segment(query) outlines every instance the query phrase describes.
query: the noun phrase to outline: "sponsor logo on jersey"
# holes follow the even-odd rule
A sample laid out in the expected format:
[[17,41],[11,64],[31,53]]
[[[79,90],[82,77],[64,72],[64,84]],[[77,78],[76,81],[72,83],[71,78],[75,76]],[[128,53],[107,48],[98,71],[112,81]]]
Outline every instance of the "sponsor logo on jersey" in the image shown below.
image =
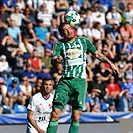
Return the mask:
[[77,59],[81,54],[81,50],[77,49],[78,48],[74,48],[72,49],[68,49],[68,51],[66,53],[67,57],[69,57],[69,59]]

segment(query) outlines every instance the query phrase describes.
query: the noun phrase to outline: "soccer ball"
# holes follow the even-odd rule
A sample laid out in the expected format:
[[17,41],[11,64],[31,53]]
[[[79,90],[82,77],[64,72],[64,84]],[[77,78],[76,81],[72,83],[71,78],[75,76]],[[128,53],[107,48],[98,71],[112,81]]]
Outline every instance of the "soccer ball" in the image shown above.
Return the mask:
[[80,14],[79,16],[78,12],[74,11],[69,11],[65,14],[64,19],[64,20],[67,24],[68,22],[72,27],[77,28],[80,24]]

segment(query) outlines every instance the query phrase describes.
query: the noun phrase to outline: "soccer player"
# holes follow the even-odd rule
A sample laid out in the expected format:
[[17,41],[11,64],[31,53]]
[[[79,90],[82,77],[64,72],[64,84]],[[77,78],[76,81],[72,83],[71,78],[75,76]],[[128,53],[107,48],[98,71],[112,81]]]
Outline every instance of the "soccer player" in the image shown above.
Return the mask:
[[54,48],[53,55],[53,57],[51,61],[52,65],[54,65],[59,62],[62,62],[64,67],[63,72],[63,74],[58,83],[58,86],[56,90],[53,102],[53,109],[51,115],[51,119],[48,128],[47,133],[56,133],[57,131],[58,124],[58,120],[60,116],[63,109],[69,100],[72,106],[72,122],[68,132],[71,133],[78,133],[80,116],[82,112],[87,86],[86,81],[86,68],[85,70],[86,64],[86,52],[90,52],[93,56],[101,61],[106,62],[107,62],[115,73],[120,74],[117,67],[108,59],[101,53],[97,51],[95,47],[88,39],[84,37],[80,37],[78,38],[74,36],[74,33],[72,28],[69,24],[63,23],[59,26],[59,29],[60,35],[64,38],[56,44]]
[[52,110],[52,104],[54,96],[54,95],[50,93],[52,91],[53,87],[53,80],[51,79],[45,78],[47,79],[44,79],[42,84],[41,91],[36,94],[32,97],[31,96],[27,109],[28,107],[28,111],[27,116],[28,120],[27,133],[46,133],[46,129],[47,129],[50,118],[50,114]]

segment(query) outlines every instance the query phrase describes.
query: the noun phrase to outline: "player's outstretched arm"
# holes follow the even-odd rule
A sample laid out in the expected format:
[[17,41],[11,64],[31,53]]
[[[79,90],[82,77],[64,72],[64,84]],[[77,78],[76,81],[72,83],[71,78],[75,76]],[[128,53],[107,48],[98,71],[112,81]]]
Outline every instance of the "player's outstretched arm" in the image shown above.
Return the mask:
[[121,75],[119,71],[119,68],[112,63],[107,57],[100,52],[98,51],[96,51],[93,55],[94,57],[103,62],[105,62],[109,64],[115,74],[118,74],[118,76],[122,76]]

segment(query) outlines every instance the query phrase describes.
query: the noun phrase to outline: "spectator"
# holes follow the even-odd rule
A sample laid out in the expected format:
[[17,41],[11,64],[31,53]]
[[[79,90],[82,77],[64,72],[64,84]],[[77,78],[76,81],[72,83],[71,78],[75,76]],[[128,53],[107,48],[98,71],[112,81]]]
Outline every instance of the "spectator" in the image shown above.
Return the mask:
[[23,13],[20,13],[20,10],[18,5],[15,5],[14,10],[14,14],[13,12],[10,16],[10,19],[15,21],[16,26],[21,27],[22,25],[22,20],[25,20],[27,22],[32,22],[28,19],[27,19]]
[[128,2],[130,3],[127,3],[127,10],[123,12],[122,13],[122,23],[125,24],[125,22],[129,22],[132,26],[133,24],[133,12],[132,5],[133,7],[132,3]]
[[25,0],[17,0],[16,4],[19,8],[21,13],[23,13],[26,7],[26,5],[24,1]]
[[93,6],[94,10],[93,10],[91,15],[92,15],[93,22],[98,22],[103,26],[107,25],[106,24],[105,17],[105,13],[100,12],[99,9],[99,4],[95,3]]
[[38,10],[38,8],[39,10],[44,1],[42,0],[37,1],[39,0],[27,0],[26,3],[26,4],[35,14]]
[[35,85],[37,78],[37,76],[35,72],[31,69],[31,66],[28,62],[26,65],[26,71],[25,69],[22,73],[22,77],[27,76],[29,81],[31,84],[31,85]]
[[105,40],[105,31],[101,24],[99,23],[101,22],[97,22],[93,25],[92,32],[93,40],[95,41],[100,40],[103,41],[101,40]]
[[99,4],[101,9],[102,7],[101,11],[103,11],[105,13],[111,10],[111,9],[113,5],[113,0],[99,0]]
[[[105,56],[108,57],[110,60],[113,60],[115,57],[116,54],[115,52],[116,51],[116,48],[115,45],[113,45],[113,42],[109,40],[106,40],[105,44],[103,44],[102,52]],[[114,51],[111,50],[114,50]],[[113,49],[114,48],[114,49]],[[114,53],[113,52],[114,52]],[[115,54],[114,53],[115,53]]]
[[107,80],[108,81],[110,76],[112,72],[112,71],[109,66],[109,69],[107,65],[107,64],[103,62],[100,62],[98,66],[99,69],[98,69],[96,73],[100,73],[101,75],[102,81],[106,82],[107,84]]
[[109,83],[107,84],[108,92],[109,96],[118,96],[120,94],[121,90],[121,89],[118,84],[117,82],[116,84],[115,77],[114,76],[110,76],[109,79]]
[[127,61],[132,62],[133,65],[133,52],[127,57]]
[[33,23],[29,22],[29,24],[28,22],[22,33],[23,41],[25,45],[24,48],[25,48],[25,52],[29,52],[31,54],[33,50],[33,46],[34,46],[37,39],[37,37],[33,27]]
[[28,77],[24,76],[23,78],[22,76],[21,83],[19,86],[23,94],[24,101],[25,103],[23,104],[27,106],[29,102],[29,99],[32,95],[32,87],[28,80]]
[[93,22],[92,11],[90,7],[89,10],[88,8],[85,12],[86,16],[86,19],[87,27],[91,29],[93,26]]
[[[34,14],[33,14],[31,9],[27,7],[26,7],[23,14],[24,14],[27,19],[30,20],[33,25],[34,25],[38,24],[36,22],[36,18]],[[23,21],[23,26],[26,27],[27,23],[26,21]]]
[[80,6],[78,4],[78,0],[72,0],[72,4],[70,5],[69,10],[75,11],[79,12],[80,10]]
[[69,6],[69,4],[67,0],[57,0],[56,3],[55,7],[56,5],[56,12],[60,13],[58,12],[64,12],[68,10]]
[[51,25],[49,29],[50,33],[50,35],[54,36],[56,39],[57,40],[61,39],[61,36],[59,34],[58,27],[58,23],[57,18],[52,18],[51,21]]
[[7,36],[5,36],[2,41],[2,46],[0,50],[1,50],[0,53],[5,55],[7,57],[7,61],[8,61],[10,67],[12,67],[14,62],[14,61],[11,56],[12,52],[16,49],[16,47],[12,38],[13,37]]
[[51,58],[52,55],[52,51],[50,47],[49,46],[48,44],[46,47],[45,45],[44,56],[41,60],[42,60],[42,64],[45,64],[50,70],[51,66],[52,68],[51,61],[52,56]]
[[92,89],[89,95],[88,96],[88,101],[86,101],[86,105],[88,103],[89,104],[88,107],[89,105],[87,112],[100,112],[100,106],[101,106],[99,97],[98,96],[98,95],[100,91],[96,89]]
[[119,56],[115,58],[116,61],[118,65],[119,69],[119,70],[121,73],[122,77],[124,77],[124,73],[123,69],[124,71],[128,62],[127,63],[127,59],[125,53],[126,52],[120,51],[121,52],[117,55]]
[[58,15],[58,24],[59,24],[63,22],[64,22],[64,18],[65,12],[69,10],[69,5],[68,0],[57,0],[55,4],[55,8]]
[[87,24],[86,21],[82,21],[80,25],[81,26],[77,28],[77,36],[82,37],[80,36],[85,36],[86,37],[91,41],[93,41],[92,33],[90,28],[87,28]]
[[89,87],[92,91],[92,89],[97,89],[98,92],[99,90],[99,95],[97,96],[101,99],[99,100],[103,100],[102,101],[108,98],[108,91],[106,83],[103,81],[102,80],[102,75],[99,73],[97,73],[95,77],[95,80],[90,83],[88,89]]
[[114,22],[114,23],[110,29],[109,27],[109,30],[107,32],[107,38],[111,40],[111,42],[112,40],[114,44],[120,44],[122,41],[121,34],[120,33],[119,26],[118,22]]
[[11,108],[13,108],[15,103],[16,103],[24,105],[24,101],[23,94],[21,90],[18,86],[18,83],[16,79],[14,78],[12,81],[12,82],[11,86],[8,86],[7,95],[9,98],[9,104]]
[[48,43],[50,34],[47,27],[44,25],[43,20],[38,20],[38,26],[37,26],[34,28],[37,38],[40,40],[43,45],[47,44]]
[[111,9],[112,10],[108,12],[106,16],[107,22],[110,26],[112,25],[116,22],[120,25],[122,21],[121,16],[122,15],[118,12],[117,11],[116,7],[114,4]]
[[131,74],[127,74],[125,78],[127,80],[121,84],[121,89],[124,90],[128,89],[130,95],[133,99],[133,76]]
[[40,78],[43,80],[45,78],[49,78],[53,79],[51,72],[50,74],[50,69],[48,68],[44,65],[42,65],[42,71],[37,74],[37,78],[41,79]]
[[17,48],[12,52],[11,57],[14,58],[15,62],[15,63],[12,68],[12,72],[14,76],[19,77],[17,78],[21,79],[21,74],[23,71],[24,59],[24,55],[21,49],[19,48]]
[[[110,50],[109,51],[113,52],[112,53],[112,56],[110,56],[110,59],[114,59],[116,57],[117,53],[117,48],[113,40],[108,39],[107,38],[105,42],[106,42],[105,48],[106,47]],[[108,46],[106,46],[106,45],[107,45]]]
[[31,70],[37,73],[41,71],[42,69],[42,64],[41,60],[38,56],[37,50],[34,49],[32,54],[30,58],[29,57],[28,61],[31,66]]
[[120,53],[120,51],[123,51],[127,57],[131,54],[132,54],[133,50],[133,46],[128,37],[125,36],[123,39],[123,40],[124,41],[117,46],[118,49],[118,53]]
[[124,112],[126,112],[133,111],[133,97],[131,97],[130,93],[129,95],[129,91],[130,90],[126,89],[122,91],[121,94],[123,98],[124,108]]
[[15,11],[14,10],[14,5],[16,4],[17,0],[2,0],[2,3],[6,11],[11,12]]
[[3,78],[0,78],[0,105],[9,105],[9,98],[7,96],[7,86],[3,84],[5,83],[5,82]]
[[53,14],[55,14],[55,1],[53,0],[45,0],[44,2],[46,5],[48,13]]
[[32,87],[32,96],[39,92],[40,92],[42,84],[42,78],[37,78],[36,84]]
[[114,113],[112,112],[117,112],[115,105],[115,102],[114,101],[110,101],[108,104],[109,107],[108,108],[107,112]]
[[[0,44],[2,43],[2,40],[3,40],[4,36],[6,35],[6,29],[7,29],[7,25],[5,24],[0,20]],[[2,46],[0,45],[0,46]]]
[[126,22],[120,29],[120,33],[124,42],[125,39],[128,39],[130,43],[133,43],[133,29],[129,22]]
[[5,55],[1,55],[0,60],[0,75],[7,81],[9,74],[10,76],[9,71],[9,64],[8,63]]
[[8,34],[13,40],[13,44],[17,45],[16,46],[16,47],[20,47],[22,51],[25,52],[25,49],[22,49],[24,46],[24,45],[22,41],[22,37],[20,28],[16,26],[15,21],[13,20],[11,20],[10,25],[7,30]]
[[[39,58],[43,58],[44,56],[44,48],[41,43],[40,40],[36,40],[35,45],[33,48],[35,50],[36,50]],[[33,51],[29,51],[32,56]]]
[[0,5],[0,19],[4,24],[8,25],[10,22],[10,18],[9,13],[5,11],[5,7],[2,5]]
[[[120,95],[115,95],[115,94],[111,96],[108,97],[108,99],[106,99],[106,101],[109,105],[109,109],[110,108],[110,104],[111,104],[111,108],[113,108],[112,112],[113,111],[118,112],[116,111],[120,112],[124,111],[124,105],[123,98],[122,91],[118,94]],[[107,111],[109,111],[108,109]]]
[[45,3],[43,4],[42,4],[40,9],[41,9],[37,14],[37,19],[39,19],[43,20],[44,25],[48,28],[51,26],[52,13],[48,13],[47,7]]
[[133,77],[133,66],[131,62],[127,62],[127,63],[123,69],[122,72],[123,70],[124,76],[125,77],[127,75],[132,75]]

